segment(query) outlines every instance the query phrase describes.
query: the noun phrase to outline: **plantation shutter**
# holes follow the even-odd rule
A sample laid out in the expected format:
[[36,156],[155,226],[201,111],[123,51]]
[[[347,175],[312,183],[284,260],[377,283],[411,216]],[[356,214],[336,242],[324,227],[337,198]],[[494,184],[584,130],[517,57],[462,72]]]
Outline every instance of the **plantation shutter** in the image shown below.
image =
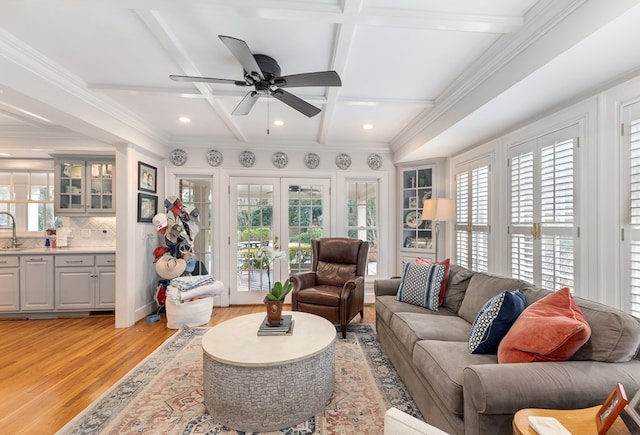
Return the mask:
[[623,108],[623,118],[624,124],[623,144],[624,150],[623,157],[626,162],[626,181],[625,192],[628,199],[625,204],[624,216],[628,216],[625,223],[627,229],[624,243],[625,249],[625,258],[624,263],[629,268],[625,278],[626,282],[624,288],[628,289],[625,295],[625,304],[633,315],[640,317],[640,102]]
[[475,271],[488,271],[489,267],[489,187],[490,159],[486,157],[463,165],[459,165],[456,169],[456,259],[458,264]]
[[578,143],[578,126],[572,126],[511,148],[509,161],[510,175],[510,221],[509,229],[512,261],[511,268],[513,277],[522,279],[552,290],[568,287],[573,290],[575,283],[575,256],[576,246],[575,199],[576,150]]

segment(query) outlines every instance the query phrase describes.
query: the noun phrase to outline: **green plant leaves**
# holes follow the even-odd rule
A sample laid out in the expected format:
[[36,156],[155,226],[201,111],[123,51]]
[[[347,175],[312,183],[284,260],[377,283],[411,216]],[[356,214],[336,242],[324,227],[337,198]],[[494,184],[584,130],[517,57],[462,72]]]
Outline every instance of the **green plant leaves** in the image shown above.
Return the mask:
[[272,288],[267,295],[267,299],[273,301],[284,300],[285,298],[292,289],[293,285],[289,280],[284,283],[278,281],[274,283]]

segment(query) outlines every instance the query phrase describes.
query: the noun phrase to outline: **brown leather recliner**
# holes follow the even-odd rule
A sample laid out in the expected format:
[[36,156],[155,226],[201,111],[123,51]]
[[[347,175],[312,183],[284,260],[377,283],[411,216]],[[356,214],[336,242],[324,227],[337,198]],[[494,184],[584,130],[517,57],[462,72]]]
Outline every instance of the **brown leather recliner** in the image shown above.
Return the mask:
[[340,324],[343,338],[346,337],[347,324],[360,312],[361,319],[364,315],[364,275],[366,270],[369,242],[348,238],[323,238],[319,240],[311,240],[312,252],[312,262],[311,271],[293,275],[290,279],[294,286],[292,292],[292,311],[300,311],[318,315],[335,324]]

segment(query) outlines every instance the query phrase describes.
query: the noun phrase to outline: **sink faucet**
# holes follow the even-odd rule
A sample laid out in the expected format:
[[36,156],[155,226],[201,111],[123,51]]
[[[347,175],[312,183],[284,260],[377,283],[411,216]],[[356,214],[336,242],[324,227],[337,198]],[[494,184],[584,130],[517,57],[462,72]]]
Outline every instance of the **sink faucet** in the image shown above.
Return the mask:
[[0,215],[6,215],[10,217],[12,221],[12,237],[11,246],[12,248],[16,248],[21,245],[17,240],[16,233],[15,217],[10,213],[6,212],[0,212]]

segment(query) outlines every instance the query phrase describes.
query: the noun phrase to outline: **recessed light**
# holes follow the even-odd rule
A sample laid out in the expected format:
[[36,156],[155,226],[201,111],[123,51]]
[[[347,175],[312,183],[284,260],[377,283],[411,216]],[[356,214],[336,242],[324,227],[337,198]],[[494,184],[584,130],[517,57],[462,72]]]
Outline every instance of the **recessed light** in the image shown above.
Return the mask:
[[373,127],[373,125],[369,123],[365,124],[364,124],[362,128],[366,130],[371,130]]
[[275,120],[274,123],[274,125],[278,126],[282,126],[284,125],[284,121],[280,120]]
[[184,116],[180,116],[179,118],[178,116],[178,121],[182,123],[187,124],[191,122],[191,119],[188,117]]

